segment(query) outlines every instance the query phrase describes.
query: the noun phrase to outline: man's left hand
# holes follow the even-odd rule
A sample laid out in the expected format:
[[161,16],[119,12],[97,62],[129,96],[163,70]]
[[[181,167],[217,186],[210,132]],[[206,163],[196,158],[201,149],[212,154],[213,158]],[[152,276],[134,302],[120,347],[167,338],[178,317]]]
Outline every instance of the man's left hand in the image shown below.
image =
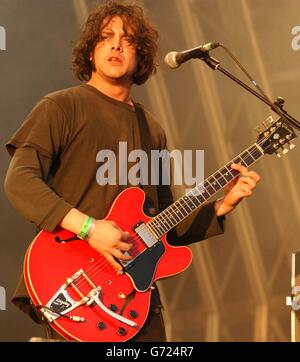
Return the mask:
[[260,180],[260,176],[254,171],[250,171],[245,167],[241,165],[237,164],[232,164],[231,168],[239,172],[240,176],[227,185],[224,191],[224,197],[216,201],[215,205],[216,215],[221,216],[225,215],[232,211],[243,199],[248,197],[252,195],[252,191]]

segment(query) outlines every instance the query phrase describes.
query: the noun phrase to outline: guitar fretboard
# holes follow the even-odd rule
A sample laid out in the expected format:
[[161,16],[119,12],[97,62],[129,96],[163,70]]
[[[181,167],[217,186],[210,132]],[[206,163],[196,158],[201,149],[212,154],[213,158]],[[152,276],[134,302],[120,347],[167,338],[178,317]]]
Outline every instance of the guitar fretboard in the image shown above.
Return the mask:
[[236,163],[248,167],[254,163],[264,155],[262,148],[256,143],[255,143],[223,167],[210,176],[202,183],[198,185],[163,211],[149,221],[147,225],[153,230],[158,238],[160,238],[177,225],[194,211],[207,201],[239,175],[239,173],[231,168],[232,163]]

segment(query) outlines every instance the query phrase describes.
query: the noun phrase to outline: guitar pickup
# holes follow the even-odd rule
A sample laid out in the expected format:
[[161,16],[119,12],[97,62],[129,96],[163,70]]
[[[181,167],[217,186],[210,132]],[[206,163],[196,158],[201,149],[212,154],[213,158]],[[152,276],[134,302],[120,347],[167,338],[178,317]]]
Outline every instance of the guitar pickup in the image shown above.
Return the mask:
[[140,222],[133,227],[133,231],[137,233],[141,239],[146,245],[148,248],[152,248],[159,241],[156,237],[147,226],[144,222]]

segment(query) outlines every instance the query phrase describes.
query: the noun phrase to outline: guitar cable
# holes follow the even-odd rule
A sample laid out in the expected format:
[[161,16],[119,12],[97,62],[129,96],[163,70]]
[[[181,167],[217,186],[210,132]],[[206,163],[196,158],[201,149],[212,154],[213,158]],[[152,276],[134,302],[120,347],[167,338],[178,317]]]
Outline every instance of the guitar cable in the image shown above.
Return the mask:
[[35,307],[41,312],[44,314],[42,310],[40,309],[45,309],[54,314],[67,319],[71,320],[75,322],[84,322],[85,320],[85,318],[84,317],[74,316],[70,316],[54,311],[49,307],[41,305],[36,305]]

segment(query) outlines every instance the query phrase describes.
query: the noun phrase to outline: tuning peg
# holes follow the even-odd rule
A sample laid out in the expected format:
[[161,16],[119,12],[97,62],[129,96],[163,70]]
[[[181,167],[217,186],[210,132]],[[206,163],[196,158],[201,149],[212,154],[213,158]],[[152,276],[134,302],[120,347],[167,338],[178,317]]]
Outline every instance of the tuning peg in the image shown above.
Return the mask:
[[282,158],[282,156],[283,156],[290,151],[289,150],[288,148],[284,148],[282,147],[276,151],[276,154],[278,158]]
[[281,109],[283,108],[285,101],[282,97],[278,96],[274,103],[274,104],[280,108]]
[[292,150],[296,147],[294,143],[290,142],[288,143],[289,149],[290,150]]
[[272,125],[274,122],[274,120],[272,116],[270,115],[265,121],[264,123],[263,121],[263,125],[267,127],[271,127],[269,126]]
[[283,147],[282,150],[282,155],[284,155],[288,153],[290,149],[287,147]]
[[260,127],[261,126],[257,126],[255,129],[258,134],[262,133],[262,131]]
[[276,156],[277,154],[278,158],[280,158],[289,152],[289,148],[287,147],[282,147],[276,151]]
[[289,140],[293,137],[292,136],[291,134],[287,134],[286,137],[287,140]]
[[269,115],[268,120],[271,125],[275,122],[272,116],[270,116]]

